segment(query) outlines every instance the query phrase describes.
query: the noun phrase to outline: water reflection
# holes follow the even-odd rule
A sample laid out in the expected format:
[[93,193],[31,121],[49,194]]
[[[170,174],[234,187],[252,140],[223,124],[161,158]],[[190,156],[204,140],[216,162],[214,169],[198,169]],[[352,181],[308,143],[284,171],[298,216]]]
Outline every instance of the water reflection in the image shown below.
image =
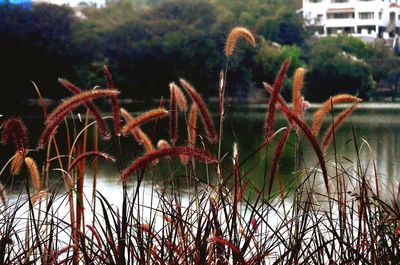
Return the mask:
[[[371,157],[375,159],[380,178],[383,185],[398,181],[400,149],[400,104],[392,104],[376,105],[370,104],[361,104],[361,108],[357,109],[352,115],[340,128],[335,137],[337,159],[345,168],[356,169],[349,161],[357,162],[357,158],[353,138],[353,129],[360,152],[361,165],[372,173],[373,169]],[[227,107],[223,143],[222,148],[225,155],[223,166],[225,177],[229,177],[232,171],[231,154],[233,142],[238,142],[241,161],[250,156],[252,157],[241,167],[241,173],[243,177],[260,186],[269,174],[269,168],[274,152],[273,146],[253,154],[254,150],[264,141],[263,125],[265,117],[265,106],[259,105],[239,105]],[[280,160],[279,174],[282,178],[283,185],[287,184],[294,179],[295,151],[294,145],[296,136],[292,133]],[[178,169],[172,173],[181,177],[186,174],[185,168],[177,161],[165,161],[152,170],[152,175],[147,177],[161,182],[172,175],[170,168]],[[117,183],[119,168],[115,165],[111,165],[107,162],[99,165],[99,177],[107,183],[104,192],[113,192],[121,188]],[[133,139],[121,139],[122,166],[126,165],[133,159],[141,154],[141,149]],[[155,125],[149,124],[143,128],[151,137],[154,143],[161,138],[168,139],[168,121],[164,120]],[[316,157],[308,142],[301,135],[300,140],[302,151],[302,158],[308,167],[315,167]],[[32,136],[37,137],[43,127],[39,118],[28,117],[25,120]],[[114,143],[102,143],[100,146],[103,151],[115,154],[119,153],[119,147]],[[331,145],[326,154],[327,160],[330,167],[335,160],[334,149]],[[180,124],[181,145],[186,141],[185,121],[182,117]],[[284,116],[278,115],[276,127],[288,126]],[[311,109],[306,114],[305,119],[307,123],[311,124],[312,114],[315,109]],[[61,143],[65,136],[65,130],[60,128],[57,137]],[[198,178],[206,175],[206,170],[204,166],[199,166]],[[329,124],[329,117],[322,127],[322,132]],[[363,143],[364,139],[371,146],[372,154],[368,149],[367,145]],[[12,153],[7,149],[3,149],[3,154]],[[2,161],[4,165],[7,156],[3,155]],[[208,173],[212,175],[214,170],[209,168]],[[2,176],[4,181],[7,176]],[[215,147],[209,147],[214,151]],[[40,160],[40,156],[34,158]]]

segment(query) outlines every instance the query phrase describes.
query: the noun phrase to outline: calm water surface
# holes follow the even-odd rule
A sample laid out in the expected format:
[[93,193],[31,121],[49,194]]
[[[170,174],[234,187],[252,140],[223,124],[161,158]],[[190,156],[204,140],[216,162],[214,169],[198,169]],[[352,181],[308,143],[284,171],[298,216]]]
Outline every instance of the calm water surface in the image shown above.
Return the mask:
[[[352,171],[354,167],[349,161],[356,161],[355,143],[353,139],[353,129],[355,134],[360,154],[361,164],[372,171],[372,158],[375,159],[382,183],[397,182],[399,177],[400,155],[400,104],[376,104],[366,103],[361,105],[339,129],[335,137],[337,160],[348,170]],[[241,160],[251,157],[241,168],[242,175],[256,184],[261,184],[264,180],[266,161],[268,167],[276,149],[272,147],[253,153],[264,140],[263,127],[265,116],[265,105],[238,105],[240,106],[227,107],[224,132],[223,147],[223,154],[226,154],[223,165],[224,171],[228,178],[231,171],[231,158],[232,146],[235,141],[239,146]],[[123,138],[120,143],[113,142],[100,144],[100,148],[104,151],[122,157],[122,167],[126,166],[134,158],[141,154],[141,149],[134,140]],[[103,161],[99,167],[98,179],[99,183],[98,189],[105,194],[121,194],[120,186],[117,182],[119,173],[118,166]],[[146,181],[162,185],[171,175],[178,176],[185,176],[185,170],[178,161],[163,161],[146,176]],[[288,183],[293,179],[295,159],[295,133],[292,133],[281,158],[280,171],[284,183]],[[155,124],[148,124],[143,128],[153,140],[154,144],[161,138],[168,139],[168,120]],[[302,160],[306,168],[315,166],[316,158],[307,140],[300,136],[299,140],[302,152]],[[34,117],[24,117],[32,139],[37,138],[43,126],[40,118]],[[57,138],[61,145],[67,141],[64,127],[60,127]],[[331,146],[325,155],[330,167],[334,160],[334,150]],[[183,116],[180,125],[180,143],[184,143],[186,136]],[[309,125],[312,119],[312,114],[315,110],[312,105],[304,118]],[[287,126],[287,122],[280,114],[277,121],[276,128]],[[199,164],[197,168],[199,177],[206,176],[207,171],[204,166]],[[61,182],[60,172],[53,171],[52,182]],[[88,163],[88,174],[86,185],[92,186],[90,163]],[[33,152],[29,154],[39,161],[43,154]],[[321,131],[324,131],[329,124],[330,117],[327,118]],[[8,172],[2,175],[3,182],[7,182]],[[12,154],[10,149],[3,149],[3,154]],[[372,150],[371,154],[364,141],[368,143]],[[1,162],[5,164],[7,156],[3,156]],[[213,169],[209,169],[208,174],[213,175]],[[79,126],[80,120],[76,119],[75,123]],[[170,166],[177,171],[170,172]],[[215,147],[210,148],[216,153]],[[217,116],[214,123],[217,124]],[[58,167],[55,162],[54,167]],[[202,128],[200,124],[200,133]]]

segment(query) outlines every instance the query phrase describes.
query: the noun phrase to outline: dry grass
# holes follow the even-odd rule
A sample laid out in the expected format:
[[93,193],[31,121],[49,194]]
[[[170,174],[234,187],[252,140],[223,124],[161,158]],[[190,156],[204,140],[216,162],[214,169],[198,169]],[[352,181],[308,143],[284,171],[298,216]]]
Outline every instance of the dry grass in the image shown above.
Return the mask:
[[[379,191],[380,178],[374,163],[372,176],[359,159],[359,143],[354,131],[352,140],[356,160],[350,171],[338,162],[328,164],[331,154],[326,152],[339,126],[354,111],[355,105],[336,116],[321,143],[315,135],[327,113],[335,104],[344,100],[344,96],[334,97],[324,105],[324,111],[318,110],[314,126],[306,123],[298,112],[301,105],[302,69],[296,72],[294,110],[290,110],[279,92],[289,65],[288,59],[279,71],[274,85],[263,84],[271,95],[264,128],[259,134],[266,134],[266,140],[247,157],[242,158],[237,143],[221,157],[223,133],[224,91],[229,69],[221,76],[220,99],[220,129],[217,142],[214,123],[207,106],[198,93],[187,81],[181,79],[180,83],[191,99],[187,104],[192,106],[186,123],[187,141],[184,146],[175,146],[175,141],[186,138],[176,132],[171,141],[158,139],[157,129],[151,133],[146,127],[140,128],[141,120],[156,124],[159,116],[146,113],[137,117],[118,107],[117,92],[108,69],[104,68],[109,90],[77,91],[68,81],[59,81],[75,94],[54,110],[47,119],[39,145],[44,151],[33,152],[28,149],[27,131],[21,120],[15,118],[3,123],[3,145],[13,140],[17,157],[6,163],[0,173],[7,189],[13,191],[15,177],[25,180],[25,191],[12,200],[7,197],[4,188],[0,184],[0,235],[0,263],[5,264],[398,264],[400,260],[399,226],[400,222],[399,188],[392,197],[382,198]],[[298,128],[297,140],[307,139],[319,162],[304,161],[299,145],[294,145],[297,160],[293,180],[283,185],[281,178],[280,159],[285,147],[294,148],[289,140],[294,128]],[[115,204],[110,198],[96,191],[97,162],[99,158],[106,159],[119,173],[122,202]],[[119,118],[120,113],[125,120],[124,135],[132,134],[145,150],[135,153],[133,161],[127,164],[122,154]],[[94,98],[112,98],[110,109],[115,130],[109,131],[110,137],[100,140],[96,133],[104,134],[98,119],[105,116],[98,112]],[[247,165],[250,158],[261,155],[265,160],[260,163],[268,173],[264,185],[256,184],[252,177],[253,171]],[[86,120],[82,123],[65,119],[77,106],[84,104],[88,109]],[[84,191],[83,182],[92,166],[94,176],[91,200]],[[171,88],[172,109],[177,113],[177,106],[186,114],[186,110],[175,88]],[[229,36],[227,42],[231,44],[226,55],[231,56],[236,39],[243,36],[253,45],[254,40],[245,31],[235,36]],[[48,181],[50,172],[55,172],[65,183],[63,189],[52,186]],[[275,117],[280,110],[287,119],[288,127],[275,128]],[[54,137],[63,120],[66,124],[67,140],[63,141]],[[40,168],[30,158],[33,154],[44,158]],[[271,162],[260,153],[274,150]],[[202,121],[205,133],[196,128],[198,115]],[[156,183],[151,176],[162,173],[163,181]],[[228,157],[232,157],[232,164],[221,163]],[[347,96],[346,101],[355,102],[358,98]],[[151,143],[158,140],[157,149]],[[8,167],[13,169],[7,178]],[[93,123],[89,118],[89,113],[94,117]],[[177,121],[173,114],[169,119]],[[177,123],[170,128],[175,131]],[[334,147],[334,158],[338,155]],[[185,160],[183,166],[178,160]],[[67,218],[60,212],[67,212]],[[351,189],[353,194],[346,193]]]

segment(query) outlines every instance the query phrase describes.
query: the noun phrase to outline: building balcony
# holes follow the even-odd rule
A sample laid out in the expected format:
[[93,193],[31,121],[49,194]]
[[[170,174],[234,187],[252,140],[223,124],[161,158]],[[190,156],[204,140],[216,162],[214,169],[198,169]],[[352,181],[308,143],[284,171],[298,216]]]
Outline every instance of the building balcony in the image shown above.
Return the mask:
[[324,23],[326,27],[354,27],[355,25],[356,19],[352,19],[351,18],[347,19],[328,19],[324,21],[326,23]]

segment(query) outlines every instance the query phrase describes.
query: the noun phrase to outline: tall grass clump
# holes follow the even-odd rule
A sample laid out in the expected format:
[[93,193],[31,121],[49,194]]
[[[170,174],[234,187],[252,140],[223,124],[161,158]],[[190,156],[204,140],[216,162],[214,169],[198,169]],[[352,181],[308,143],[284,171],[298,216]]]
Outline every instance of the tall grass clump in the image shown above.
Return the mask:
[[[224,117],[232,108],[225,109],[225,93],[229,87],[229,58],[235,56],[236,42],[243,37],[253,48],[257,44],[253,35],[246,27],[233,28],[227,38],[225,47],[226,65],[220,74],[218,120],[217,129],[207,103],[193,85],[183,78],[177,83],[170,83],[169,107],[155,106],[138,114],[119,107],[117,88],[107,67],[103,68],[107,88],[82,90],[64,79],[59,79],[60,84],[74,94],[50,111],[43,105],[43,128],[35,149],[31,149],[26,127],[21,119],[12,117],[2,122],[2,145],[13,142],[10,159],[2,166],[0,189],[0,264],[7,264],[398,264],[400,260],[400,225],[399,187],[393,187],[392,195],[382,195],[382,182],[374,160],[369,166],[360,161],[360,152],[371,151],[368,142],[360,139],[353,128],[351,142],[354,148],[354,161],[350,170],[338,160],[335,134],[355,110],[360,100],[352,95],[333,95],[315,111],[311,123],[303,117],[308,105],[302,94],[306,69],[300,68],[294,71],[292,107],[282,98],[280,92],[290,68],[290,57],[283,62],[272,85],[263,82],[267,97],[264,127],[258,133],[263,140],[251,154],[240,153],[240,143],[224,143]],[[99,189],[97,181],[100,165],[113,170],[115,181],[121,188],[118,198],[112,198]],[[288,183],[282,180],[283,168],[288,165],[281,162],[284,150],[292,149],[295,156],[293,173]],[[306,160],[302,150],[307,147],[316,155],[314,160]],[[334,108],[344,102],[352,104],[339,113]],[[100,100],[105,102],[109,109],[102,110],[96,105]],[[262,168],[263,182],[256,182],[260,170],[255,168]],[[130,154],[124,154],[124,145],[132,146]],[[278,126],[276,120],[285,119],[285,126]],[[254,157],[257,164],[248,163]],[[249,135],[236,135],[239,139]],[[41,92],[37,89],[41,101]],[[183,125],[185,130],[178,130]],[[84,109],[85,115],[79,113]]]

